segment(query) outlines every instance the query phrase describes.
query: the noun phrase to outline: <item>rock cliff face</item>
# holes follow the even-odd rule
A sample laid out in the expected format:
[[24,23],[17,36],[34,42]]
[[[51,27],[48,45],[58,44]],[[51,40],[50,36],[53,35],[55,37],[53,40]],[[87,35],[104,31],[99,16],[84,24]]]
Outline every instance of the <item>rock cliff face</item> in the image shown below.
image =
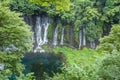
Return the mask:
[[66,26],[61,24],[63,23],[58,19],[51,19],[44,15],[39,15],[41,16],[24,16],[24,21],[32,27],[33,28],[31,28],[34,34],[33,33],[32,39],[34,43],[33,45],[34,45],[33,49],[35,53],[36,52],[40,50],[42,45],[48,44],[53,47],[55,47],[57,45],[66,45],[72,47],[74,47],[80,49],[85,46],[93,48],[97,47],[96,46],[96,40],[92,42],[87,41],[86,35],[85,33],[85,29],[84,25],[78,30],[80,31],[75,31],[73,24],[70,24]]

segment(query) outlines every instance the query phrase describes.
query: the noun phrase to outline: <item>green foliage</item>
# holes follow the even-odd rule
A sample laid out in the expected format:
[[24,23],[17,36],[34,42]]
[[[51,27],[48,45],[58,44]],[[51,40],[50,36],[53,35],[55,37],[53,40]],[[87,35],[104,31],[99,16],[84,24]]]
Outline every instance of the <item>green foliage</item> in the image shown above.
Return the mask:
[[[94,42],[94,40],[99,39],[102,35],[102,29],[101,25],[102,27],[101,23],[96,23],[95,25],[94,21],[90,21],[92,22],[88,22],[87,25],[85,35],[86,33],[87,39],[89,42]],[[97,25],[96,26],[96,24],[97,24]]]
[[[37,14],[37,15],[41,14],[44,15],[44,13],[45,13],[51,17],[55,19],[56,18],[57,18],[61,21],[62,25],[69,25],[74,24],[74,30],[76,31],[80,30],[80,28],[84,26],[85,30],[86,37],[88,42],[92,42],[109,33],[110,29],[109,25],[110,26],[112,26],[114,24],[119,24],[120,22],[120,15],[119,10],[120,12],[120,7],[119,5],[120,1],[118,0],[113,0],[115,1],[109,0],[103,0],[105,1],[97,0],[71,0],[71,2],[68,0],[21,0],[23,1],[17,0],[12,0],[10,4],[10,8],[13,10],[19,11],[25,14],[29,15],[33,15]],[[77,36],[76,39],[78,39]],[[76,43],[78,43],[77,40]],[[57,23],[56,21],[55,23]],[[104,32],[105,30],[105,34]]]
[[103,52],[111,53],[115,48],[116,50],[120,51],[120,37],[119,39],[120,35],[120,25],[113,25],[113,26],[109,35],[104,37],[100,39],[100,45],[97,47],[98,51]]
[[25,75],[23,74],[21,74],[18,78],[17,76],[16,80],[35,80],[34,73],[29,73]]
[[30,3],[28,0],[11,0],[9,5],[11,10],[16,11],[22,12],[24,15],[32,15],[37,14],[34,12],[44,12],[44,10],[39,6],[35,4]]
[[75,9],[74,5],[75,6],[72,2],[70,5],[70,10],[68,11],[62,11],[60,14],[61,19],[63,23],[74,24],[75,18],[75,14],[77,12],[73,9]]
[[[116,15],[117,12],[118,13],[119,13],[120,7],[120,6],[118,6],[120,2],[119,0],[113,0],[115,1],[110,0],[106,0],[105,6],[103,10],[104,14],[105,15],[109,18],[107,19],[111,18]],[[118,15],[120,15],[120,14],[117,14]]]
[[67,10],[67,11],[70,10],[69,7],[70,0],[28,0],[31,2],[42,5],[43,6],[48,6],[46,7],[53,5],[55,5],[55,9],[58,10],[64,10],[62,11]]
[[[97,8],[98,6],[99,13],[103,14],[102,15],[100,20],[103,24],[103,26],[102,26],[105,31],[107,31],[107,29],[108,28],[110,27],[108,26],[112,26],[114,24],[118,24],[119,26],[120,22],[120,15],[119,10],[120,12],[120,5],[119,7],[120,1],[120,0],[113,0],[115,1],[111,0],[103,0],[105,1],[101,0],[103,1],[99,0],[98,0],[96,4]],[[109,33],[111,31],[109,30],[108,30]]]
[[[54,26],[53,25],[49,25],[48,30],[48,39],[50,40],[52,40],[52,37],[53,33],[52,33],[54,29],[53,30]],[[53,41],[49,41],[51,42]]]
[[[74,24],[75,28],[74,31],[79,31],[81,27],[81,26],[85,28],[87,40],[90,42],[92,42],[96,39],[100,38],[102,34],[102,30],[109,28],[108,26],[112,26],[113,24],[113,27],[109,35],[110,36],[106,36],[100,40],[100,44],[97,49],[102,53],[106,52],[107,53],[113,53],[111,54],[107,54],[100,64],[98,61],[96,65],[96,59],[100,60],[100,62],[103,55],[104,54],[99,54],[95,51],[91,49],[84,48],[82,51],[65,47],[56,47],[54,50],[56,53],[61,52],[65,54],[67,58],[67,64],[63,69],[63,73],[61,74],[57,74],[52,78],[48,78],[48,80],[74,80],[72,79],[79,80],[118,80],[120,79],[119,75],[120,75],[119,71],[120,66],[119,62],[120,62],[119,58],[120,54],[119,55],[120,49],[120,11],[119,13],[120,9],[119,3],[120,5],[120,0],[71,0],[72,2],[71,4],[69,0],[28,0],[31,1],[25,0],[11,0],[10,5],[11,10],[15,10],[24,13],[22,14],[33,15],[36,13],[44,13],[44,12],[56,19],[57,18],[61,20],[61,24],[59,28],[61,33],[61,31],[62,25],[66,25]],[[21,15],[17,13],[13,12],[10,11],[8,7],[5,6],[8,5],[9,1],[6,1],[6,3],[0,3],[0,63],[4,63],[6,68],[5,69],[0,71],[0,80],[7,80],[12,74],[16,75],[20,75],[16,78],[19,80],[33,80],[33,74],[24,75],[21,71],[24,69],[24,66],[20,63],[23,56],[21,53],[25,51],[26,51],[30,50],[32,43],[30,39],[32,33],[30,31],[30,27],[24,23],[20,17]],[[68,28],[69,30],[69,26],[65,26],[66,32],[65,38],[66,43],[69,39],[68,37],[69,33]],[[48,32],[51,32],[53,28],[53,26],[51,26],[49,30],[51,30]],[[48,38],[51,38],[52,34],[50,33],[50,37]],[[0,0],[0,1],[4,1],[5,0]],[[56,20],[56,24],[58,24]],[[57,36],[60,37],[60,35]],[[39,6],[37,5],[40,4]]]
[[77,31],[81,29],[82,27],[86,29],[85,30],[86,37],[88,41],[89,42],[93,42],[95,40],[100,38],[102,33],[102,26],[100,22],[101,13],[99,13],[98,9],[94,6],[96,3],[96,1],[84,0],[75,0],[74,2],[73,0],[74,6],[74,10],[72,10],[76,13],[75,14],[76,19],[74,23],[75,27],[75,31],[76,29]]
[[[70,61],[72,63],[70,63],[66,66],[63,68],[63,70],[62,74],[56,73],[58,74],[56,74],[52,77],[47,77],[47,79],[46,80],[71,80],[75,79],[76,80],[119,80],[120,78],[120,71],[119,73],[120,69],[120,52],[115,49],[112,52],[112,54],[108,54],[104,55],[105,54],[99,55],[95,54],[97,53],[93,54],[99,57],[96,57],[92,58],[97,60],[90,62],[85,61],[87,62],[85,63],[88,64],[89,62],[89,66],[86,67],[86,66],[82,64],[82,66],[79,61],[82,58],[85,58],[85,60],[82,60],[82,62],[86,60],[86,58],[84,57],[83,56],[80,52],[79,54],[79,59],[78,56],[74,56],[71,57],[72,60],[74,60],[74,57],[77,58],[77,59],[78,60],[73,62],[69,60],[68,62]],[[69,54],[74,54],[74,53],[76,50],[68,48],[63,47],[67,50],[61,49],[63,48],[60,48],[54,51],[61,51],[65,50],[64,51],[66,54],[69,50],[70,51]],[[91,51],[87,52],[87,49],[83,49],[83,52],[85,52],[89,53]],[[70,55],[69,57],[66,57],[69,59]]]
[[10,11],[8,7],[7,8],[4,2],[1,2],[0,5],[0,63],[3,63],[5,66],[4,70],[0,71],[0,75],[6,75],[4,76],[0,76],[1,79],[2,77],[2,80],[6,80],[3,78],[10,77],[13,73],[14,75],[18,75],[23,72],[21,71],[25,68],[24,67],[21,63],[21,58],[23,57],[22,53],[25,51],[29,51],[31,48],[32,42],[30,38],[31,38],[32,32],[30,31],[30,27],[26,24],[24,23],[22,18],[20,18],[21,15],[17,13]]
[[90,65],[94,64],[95,60],[101,56],[102,58],[102,54],[99,54],[95,51],[91,49],[84,48],[83,50],[79,50],[66,47],[57,47],[54,49],[55,53],[60,52],[64,53],[66,55],[67,59],[67,63],[70,64],[74,64],[74,63],[82,67],[85,67],[86,65],[86,67]]
[[103,56],[103,54],[99,54],[95,51],[91,49],[84,48],[83,50],[78,50],[66,47],[58,47],[54,49],[55,52],[59,52],[59,51],[64,53],[66,55],[67,59],[67,64],[66,66],[62,68],[62,73],[58,73],[56,74],[52,77],[46,77],[46,80],[62,80],[60,79],[65,80],[98,80],[100,79],[96,78],[96,70],[95,72],[96,68],[96,62],[99,63],[97,62],[101,62],[97,60],[100,59],[100,61]]
[[21,63],[18,62],[21,62],[21,57],[22,59],[23,55],[17,52],[13,52],[12,54],[8,54],[7,52],[0,51],[0,62],[4,63],[7,68],[5,69],[3,74],[7,75],[5,76],[11,76],[14,72],[14,74],[18,74],[22,72],[21,71],[25,68],[24,67]]
[[6,47],[12,45],[12,44],[16,47],[20,49],[20,51],[22,51],[26,50],[30,48],[29,43],[31,43],[31,39],[30,38],[32,33],[30,31],[30,27],[27,25],[22,21],[23,19],[19,17],[20,15],[20,14],[13,12],[12,12],[7,8],[9,7],[5,7],[0,4],[1,8],[0,9],[0,21],[1,19],[0,24],[0,46],[2,47]]
[[85,71],[83,69],[76,65],[70,65],[69,67],[65,68],[64,69],[62,74],[57,74],[59,73],[55,74],[52,78],[45,79],[48,80],[74,80],[72,79],[77,80],[87,80],[87,76]]
[[120,72],[120,52],[116,51],[118,50],[114,50],[113,49],[112,54],[107,54],[99,65],[97,71],[96,69],[96,74],[100,80],[120,80],[120,75],[119,77],[120,73],[119,70]]

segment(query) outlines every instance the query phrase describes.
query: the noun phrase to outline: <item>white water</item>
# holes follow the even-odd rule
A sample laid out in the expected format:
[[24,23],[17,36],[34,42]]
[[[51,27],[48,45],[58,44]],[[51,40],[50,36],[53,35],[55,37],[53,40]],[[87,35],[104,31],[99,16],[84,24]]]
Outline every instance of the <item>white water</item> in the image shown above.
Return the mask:
[[[43,49],[40,47],[48,42],[48,29],[49,25],[48,18],[44,16],[41,18],[42,17],[37,17],[35,29],[36,37],[36,49],[35,47],[34,52],[38,52],[36,51]],[[43,33],[42,34],[42,32],[43,32]]]
[[85,29],[83,27],[83,46],[87,45],[86,44],[86,38],[85,33]]
[[[34,31],[35,34],[32,36],[32,39],[35,43],[34,47],[35,46],[34,52],[35,51],[40,51],[41,50],[41,46],[48,43],[49,41],[53,41],[52,42],[51,44],[55,46],[58,44],[58,31],[58,27],[56,27],[53,33],[53,37],[52,40],[48,40],[48,34],[49,24],[54,22],[52,20],[49,19],[48,21],[48,17],[44,16],[41,17],[36,17],[36,22],[35,26],[33,23],[34,19],[33,21],[34,18],[30,17],[27,19],[26,20],[28,24],[29,22],[29,25],[33,26],[32,31]],[[84,46],[86,46],[86,42],[87,44],[86,40],[85,29],[84,27],[82,32],[82,30],[79,31],[79,49]],[[65,40],[65,32],[63,31],[65,31],[63,27],[60,35],[60,44],[59,42],[60,45],[64,45],[65,43],[64,38]],[[88,44],[90,44],[90,47],[95,48],[95,44],[96,43],[92,42]],[[53,22],[49,22],[51,21],[52,21]]]
[[56,46],[57,44],[58,31],[58,25],[55,29],[53,37],[53,46]]
[[91,42],[90,45],[91,48],[95,49],[95,42]]
[[43,43],[44,44],[46,44],[48,42],[48,38],[47,33],[48,35],[48,30],[49,24],[47,16],[46,18],[45,16],[43,26],[44,30]]
[[63,26],[62,31],[61,38],[60,45],[64,45],[64,28]]
[[37,36],[36,37],[38,46],[40,46],[41,45],[43,40],[42,39],[42,29],[41,20],[40,19],[42,18],[38,17],[37,16],[36,28],[36,32]]
[[82,44],[82,31],[80,29],[79,34],[79,48],[80,50],[82,46],[81,42]]
[[0,63],[0,70],[3,70],[4,68],[4,64],[2,63]]
[[35,29],[36,37],[36,47],[34,51],[35,52],[39,49],[41,44],[42,44],[42,32],[41,19],[42,18],[38,17],[37,16]]

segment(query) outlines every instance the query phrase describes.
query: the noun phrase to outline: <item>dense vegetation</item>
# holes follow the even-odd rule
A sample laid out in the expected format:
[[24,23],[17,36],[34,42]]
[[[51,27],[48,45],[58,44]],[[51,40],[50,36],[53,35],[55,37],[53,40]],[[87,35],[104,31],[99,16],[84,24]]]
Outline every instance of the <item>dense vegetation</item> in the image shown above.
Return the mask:
[[0,8],[1,6],[0,11],[0,64],[3,64],[5,66],[3,71],[2,69],[0,72],[0,80],[6,80],[6,79],[11,77],[11,75],[17,75],[21,76],[22,74],[22,72],[24,68],[23,64],[21,64],[21,58],[23,58],[22,52],[23,53],[25,51],[29,51],[32,45],[31,43],[32,43],[30,38],[32,33],[30,30],[30,27],[26,24],[25,23],[22,19],[21,17],[20,19],[20,14],[10,11],[6,4],[6,2],[2,2],[4,3],[0,3]]
[[[58,53],[64,54],[65,55],[67,59],[66,64],[65,61],[62,68],[61,66],[61,73],[54,73],[53,71],[54,76],[52,76],[52,77],[47,74],[45,74],[44,79],[47,80],[120,80],[120,62],[120,9],[120,0],[70,0],[72,1],[66,0],[50,0],[52,1],[46,0],[0,0],[0,80],[9,80],[13,79],[18,80],[31,80],[38,79],[39,74],[37,73],[34,74],[38,76],[33,76],[34,73],[23,74],[24,66],[21,62],[21,60],[24,56],[23,53],[24,53],[31,50],[32,48],[32,44],[31,37],[32,33],[29,25],[26,24],[21,17],[24,15],[37,15],[41,14],[42,15],[44,14],[54,19],[54,23],[58,23],[58,18],[60,21],[60,25],[66,27],[66,26],[71,28],[71,32],[70,32],[75,41],[76,45],[79,43],[76,41],[79,37],[77,36],[79,31],[85,29],[86,31],[87,41],[89,42],[93,42],[99,39],[100,37],[100,43],[97,48],[97,50],[95,50],[88,48],[84,48],[81,50],[79,50],[75,48],[70,48],[63,46],[54,48],[53,50],[56,54],[53,55],[53,57],[58,58],[62,61],[64,56],[59,55]],[[73,45],[74,40],[70,39],[70,45]],[[56,61],[52,61],[51,64],[56,63]],[[38,65],[37,64],[37,69],[39,69]],[[16,12],[21,12],[22,14],[18,13]],[[74,37],[73,34],[77,34]],[[48,57],[51,54],[47,54]],[[56,25],[58,24],[54,24],[52,25]],[[73,31],[73,27],[75,27],[74,29]],[[36,69],[35,66],[34,69]]]
[[102,54],[98,53],[95,51],[94,50],[85,48],[81,51],[69,48],[63,47],[65,48],[57,48],[56,52],[58,51],[62,51],[62,52],[64,51],[66,56],[67,56],[68,59],[66,60],[68,61],[66,66],[63,69],[63,70],[62,74],[58,73],[57,75],[56,73],[54,77],[47,77],[47,80],[74,80],[72,79],[79,80],[118,80],[120,79],[119,75],[120,75],[119,69],[120,71],[120,62],[119,64],[120,59],[120,55],[118,51],[116,50],[112,51],[112,54]]
[[[87,44],[89,47],[90,43],[94,43],[99,44],[98,39],[104,36],[109,34],[110,31],[114,24],[118,24],[119,26],[120,22],[120,1],[118,0],[103,0],[105,1],[97,0],[71,0],[71,2],[70,2],[67,0],[58,2],[53,0],[55,3],[52,4],[52,1],[48,4],[49,1],[45,1],[44,0],[42,4],[41,2],[43,1],[40,0],[32,0],[36,2],[33,3],[39,3],[44,5],[35,4],[31,3],[26,0],[18,1],[20,0],[12,0],[10,6],[11,10],[13,10],[18,11],[24,13],[24,15],[45,15],[50,17],[53,19],[54,23],[52,23],[52,30],[49,29],[51,33],[54,28],[57,26],[59,26],[59,32],[61,32],[61,28],[65,28],[66,29],[65,42],[67,42],[72,46],[78,47],[78,43],[79,44],[83,45],[84,47],[83,40],[80,44],[79,42],[79,32],[83,31],[81,33],[86,35]],[[71,9],[63,8],[61,7],[66,6],[70,8]],[[60,6],[62,2],[62,6],[57,7],[59,6],[56,4],[60,4]],[[51,34],[50,35],[49,33],[49,38],[52,38]],[[67,9],[68,10],[63,10],[63,9]],[[57,9],[55,8],[58,7]],[[70,29],[70,33],[69,31]],[[60,36],[59,34],[58,36]],[[80,46],[79,48],[81,48]]]

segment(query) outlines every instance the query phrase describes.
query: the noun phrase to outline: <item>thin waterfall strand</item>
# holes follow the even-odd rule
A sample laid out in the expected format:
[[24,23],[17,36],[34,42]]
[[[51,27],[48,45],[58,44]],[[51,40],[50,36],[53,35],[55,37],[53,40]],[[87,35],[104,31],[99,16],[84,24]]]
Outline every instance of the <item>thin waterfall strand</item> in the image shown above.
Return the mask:
[[64,28],[63,26],[62,31],[61,38],[60,45],[64,45]]
[[58,31],[58,25],[55,29],[53,37],[53,46],[56,46],[57,44]]

